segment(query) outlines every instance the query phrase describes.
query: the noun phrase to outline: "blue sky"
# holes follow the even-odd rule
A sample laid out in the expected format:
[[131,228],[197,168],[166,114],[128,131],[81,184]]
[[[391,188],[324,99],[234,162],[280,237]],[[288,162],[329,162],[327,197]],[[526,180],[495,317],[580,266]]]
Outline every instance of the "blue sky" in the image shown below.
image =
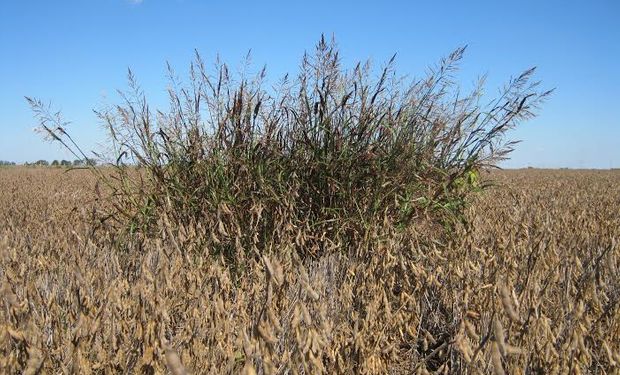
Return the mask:
[[335,35],[346,64],[370,58],[379,65],[397,52],[397,69],[403,74],[421,75],[426,67],[459,46],[469,46],[459,77],[467,87],[481,74],[489,74],[488,89],[491,93],[510,77],[532,66],[538,66],[538,76],[547,88],[557,88],[536,119],[524,124],[511,134],[522,142],[504,167],[548,167],[601,168],[620,167],[620,1],[443,1],[419,3],[412,1],[330,1],[316,0],[303,2],[163,0],[3,1],[0,5],[0,160],[26,161],[71,158],[56,145],[45,143],[32,130],[36,124],[23,97],[27,95],[50,101],[72,122],[71,133],[87,148],[93,149],[104,136],[92,111],[108,96],[113,102],[115,90],[126,88],[126,70],[130,66],[155,103],[163,102],[165,87],[165,62],[169,60],[179,73],[185,72],[196,48],[206,60],[212,60],[218,52],[224,60],[237,67],[250,48],[256,69],[266,64],[271,77],[296,72],[303,50],[311,50],[321,34]]

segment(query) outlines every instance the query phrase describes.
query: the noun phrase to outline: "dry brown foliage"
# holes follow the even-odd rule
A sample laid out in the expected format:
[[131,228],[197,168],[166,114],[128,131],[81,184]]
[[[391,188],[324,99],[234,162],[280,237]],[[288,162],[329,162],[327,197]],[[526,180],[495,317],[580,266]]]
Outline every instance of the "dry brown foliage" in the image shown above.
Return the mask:
[[[160,223],[165,230],[161,236],[121,246],[105,228],[92,229],[93,208],[100,204],[93,192],[95,181],[91,174],[47,169],[0,168],[0,284],[3,302],[0,311],[0,373],[247,373],[617,373],[620,368],[620,247],[620,174],[616,171],[514,171],[495,174],[500,186],[482,193],[468,211],[469,226],[456,228],[453,240],[438,239],[416,226],[406,235],[378,224],[363,248],[324,252],[322,256],[300,259],[294,249],[307,241],[304,229],[283,225],[278,232],[280,242],[291,245],[260,255],[240,250],[236,268],[201,247],[196,230]],[[206,229],[214,239],[232,239],[245,228],[216,226]]]

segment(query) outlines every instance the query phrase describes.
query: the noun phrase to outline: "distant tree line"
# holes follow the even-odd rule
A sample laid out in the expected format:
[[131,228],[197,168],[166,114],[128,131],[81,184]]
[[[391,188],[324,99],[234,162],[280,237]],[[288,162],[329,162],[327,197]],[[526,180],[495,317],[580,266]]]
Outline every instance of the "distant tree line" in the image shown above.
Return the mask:
[[[92,166],[96,166],[98,162],[94,159],[77,159],[72,161],[66,160],[53,160],[51,163],[46,160],[42,159],[32,163],[25,163],[26,166],[41,166],[64,167],[71,167]],[[10,165],[16,165],[14,163]]]
[[1,160],[0,161],[0,166],[13,166],[17,164],[14,162],[7,161]]
[[61,160],[60,162],[57,160],[53,160],[51,164],[51,166],[55,166],[56,167],[61,166],[66,167],[73,166],[73,164],[71,161],[65,160]]

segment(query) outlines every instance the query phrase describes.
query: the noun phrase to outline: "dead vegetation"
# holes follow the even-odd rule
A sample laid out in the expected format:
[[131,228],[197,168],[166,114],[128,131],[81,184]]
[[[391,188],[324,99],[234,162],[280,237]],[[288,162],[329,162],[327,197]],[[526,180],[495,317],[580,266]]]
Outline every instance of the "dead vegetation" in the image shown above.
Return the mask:
[[[100,205],[92,189],[97,180],[84,171],[9,168],[0,170],[0,273],[3,302],[0,311],[0,372],[9,373],[282,373],[618,373],[620,361],[620,249],[620,174],[616,171],[510,171],[493,175],[500,186],[480,194],[466,212],[469,225],[455,227],[456,234],[442,241],[413,225],[406,234],[391,225],[375,225],[356,250],[324,252],[317,257],[301,257],[296,249],[307,241],[303,228],[292,226],[277,233],[285,247],[258,255],[240,251],[234,268],[222,253],[215,256],[195,238],[204,235],[193,227],[161,223],[161,236],[121,242],[103,229],[92,232],[93,207]],[[215,226],[203,229],[220,241],[236,237],[247,228]]]

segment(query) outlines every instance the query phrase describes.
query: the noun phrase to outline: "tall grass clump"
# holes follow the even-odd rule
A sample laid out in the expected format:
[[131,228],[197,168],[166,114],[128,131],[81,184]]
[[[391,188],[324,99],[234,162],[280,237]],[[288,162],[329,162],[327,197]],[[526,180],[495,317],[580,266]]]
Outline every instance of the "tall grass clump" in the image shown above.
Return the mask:
[[[218,61],[210,70],[198,54],[190,66],[188,81],[181,82],[169,66],[169,110],[154,110],[130,70],[128,91],[122,93],[122,103],[97,112],[108,131],[111,151],[107,156],[115,167],[110,172],[91,166],[110,190],[112,210],[106,217],[124,229],[150,237],[167,228],[191,228],[201,247],[232,260],[241,252],[260,254],[281,245],[286,233],[297,233],[296,254],[316,256],[330,249],[357,249],[377,226],[401,232],[460,218],[468,194],[478,188],[478,171],[506,157],[515,143],[504,136],[522,120],[529,119],[549,91],[540,90],[532,68],[508,82],[497,98],[483,105],[483,80],[470,92],[464,95],[453,78],[466,48],[458,48],[419,79],[407,79],[395,73],[393,57],[382,70],[375,70],[369,62],[359,63],[351,69],[343,67],[336,44],[321,38],[312,54],[304,54],[298,73],[271,85],[263,68],[257,75],[233,74],[227,65]],[[83,159],[85,155],[65,130],[61,117],[53,114],[40,100],[27,99],[39,118],[42,130]]]

